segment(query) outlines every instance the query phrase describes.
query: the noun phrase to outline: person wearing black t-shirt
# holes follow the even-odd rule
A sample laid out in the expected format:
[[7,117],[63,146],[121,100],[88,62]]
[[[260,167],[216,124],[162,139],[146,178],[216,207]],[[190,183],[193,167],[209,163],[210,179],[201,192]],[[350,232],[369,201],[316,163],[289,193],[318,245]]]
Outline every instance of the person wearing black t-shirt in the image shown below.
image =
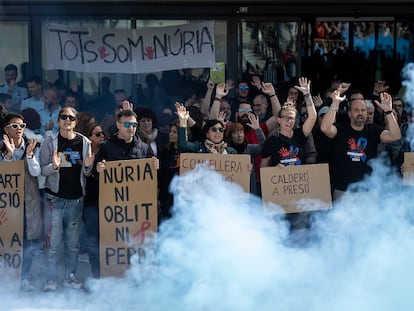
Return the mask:
[[[285,103],[279,113],[278,122],[279,126],[278,133],[268,137],[264,144],[262,154],[261,167],[272,166],[277,166],[281,168],[290,165],[301,165],[305,163],[305,149],[306,141],[312,130],[317,118],[316,111],[310,93],[310,81],[303,77],[299,79],[299,86],[294,87],[304,94],[308,116],[302,127],[296,127],[296,121],[297,111],[293,102]],[[296,231],[301,229],[305,229],[308,225],[308,213],[293,213],[286,216],[290,224],[291,231]]]
[[377,147],[380,142],[385,143],[395,142],[401,138],[401,133],[397,122],[392,112],[392,97],[386,92],[380,94],[380,102],[375,101],[376,105],[383,111],[387,119],[389,126],[387,130],[382,127],[366,124],[367,112],[367,107],[365,101],[361,99],[357,99],[349,102],[350,106],[348,112],[350,123],[344,124],[334,123],[339,104],[346,98],[340,95],[339,91],[335,91],[332,96],[332,103],[321,124],[321,129],[323,133],[334,140],[335,150],[333,157],[332,181],[334,190],[333,195],[334,200],[339,198],[347,189],[349,185],[362,180],[365,174],[370,173],[371,167],[367,164],[370,159],[377,156]]
[[59,110],[58,119],[59,133],[47,137],[41,147],[40,158],[40,163],[42,175],[46,176],[45,186],[46,190],[44,206],[45,210],[45,225],[47,233],[46,242],[47,251],[46,282],[42,290],[54,292],[57,288],[57,282],[59,267],[59,248],[62,241],[64,246],[65,260],[65,273],[63,285],[70,288],[82,288],[81,284],[75,277],[77,267],[79,247],[79,240],[82,224],[82,217],[86,180],[86,176],[90,174],[94,160],[89,139],[73,130],[76,124],[76,110],[70,107],[66,107]]

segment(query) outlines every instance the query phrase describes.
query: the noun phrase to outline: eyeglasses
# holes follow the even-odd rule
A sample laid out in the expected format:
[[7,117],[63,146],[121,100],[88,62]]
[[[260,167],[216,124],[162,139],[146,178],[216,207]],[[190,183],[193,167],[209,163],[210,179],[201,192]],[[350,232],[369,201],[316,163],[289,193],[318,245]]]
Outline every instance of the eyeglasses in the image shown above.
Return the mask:
[[17,128],[24,129],[26,127],[26,123],[11,123],[6,126],[8,128],[19,129]]
[[247,113],[252,112],[252,109],[250,108],[239,108],[238,111],[241,112],[246,112]]
[[293,122],[294,120],[295,122],[295,118],[294,117],[284,116],[280,116],[280,118],[281,118],[288,122],[289,121]]
[[99,132],[95,133],[91,133],[97,137],[104,136],[104,132]]
[[135,128],[137,127],[138,123],[136,122],[121,122],[117,121],[122,124],[124,124],[122,125],[126,128],[132,127],[131,126]]
[[61,114],[60,116],[59,114],[59,119],[62,120],[66,120],[68,119],[73,122],[74,121],[76,120],[76,117],[71,115]]
[[222,127],[211,127],[210,130],[215,133],[215,132],[219,131],[218,132],[222,133],[224,132],[224,128]]
[[239,89],[244,90],[242,89],[247,90],[249,89],[249,86],[245,85],[247,86],[242,86],[244,85],[240,86],[239,85]]
[[306,112],[300,112],[300,116],[308,116],[308,113]]

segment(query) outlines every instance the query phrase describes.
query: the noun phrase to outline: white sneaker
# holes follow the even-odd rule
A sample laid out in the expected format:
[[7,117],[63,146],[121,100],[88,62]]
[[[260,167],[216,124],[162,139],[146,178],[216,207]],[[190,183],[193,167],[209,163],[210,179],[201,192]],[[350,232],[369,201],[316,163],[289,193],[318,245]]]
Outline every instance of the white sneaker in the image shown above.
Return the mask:
[[63,284],[64,287],[75,289],[80,289],[82,286],[81,282],[78,281],[73,273],[72,272],[69,276],[64,279]]
[[56,291],[57,289],[57,285],[56,281],[54,281],[48,280],[44,286],[43,289],[43,291]]
[[21,282],[20,290],[23,291],[34,291],[35,289],[35,288],[28,279],[23,279]]

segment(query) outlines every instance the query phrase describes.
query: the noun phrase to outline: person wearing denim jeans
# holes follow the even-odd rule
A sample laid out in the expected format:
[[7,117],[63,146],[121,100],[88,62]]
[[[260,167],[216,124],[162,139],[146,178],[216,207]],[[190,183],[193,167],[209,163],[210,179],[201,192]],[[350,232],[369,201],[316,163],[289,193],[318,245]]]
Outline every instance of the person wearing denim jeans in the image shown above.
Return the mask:
[[42,145],[40,155],[40,163],[42,175],[46,176],[45,186],[46,192],[44,199],[46,236],[47,258],[46,274],[47,280],[43,290],[48,291],[55,291],[57,287],[57,282],[59,267],[59,247],[63,241],[65,260],[65,272],[63,286],[71,288],[82,288],[81,284],[75,277],[77,267],[84,197],[85,195],[86,176],[90,174],[94,158],[91,152],[91,144],[89,139],[83,135],[74,131],[76,123],[76,110],[70,107],[64,107],[59,111],[58,118],[59,132],[52,136],[48,136]]
[[37,244],[38,239],[42,238],[43,219],[37,178],[40,174],[39,155],[40,154],[38,141],[34,139],[28,139],[24,134],[24,129],[27,127],[23,115],[10,113],[4,118],[4,133],[3,140],[0,144],[0,162],[9,162],[23,160],[25,169],[24,186],[24,193],[25,197],[24,208],[23,252],[21,283],[20,289],[23,291],[31,291],[35,289],[31,281],[30,271],[32,266],[33,252]]

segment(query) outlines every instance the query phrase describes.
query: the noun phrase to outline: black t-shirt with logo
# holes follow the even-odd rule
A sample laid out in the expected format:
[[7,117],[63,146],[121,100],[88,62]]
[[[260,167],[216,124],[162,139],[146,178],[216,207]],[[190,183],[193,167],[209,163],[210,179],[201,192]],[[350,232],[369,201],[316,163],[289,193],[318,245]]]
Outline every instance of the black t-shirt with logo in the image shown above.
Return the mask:
[[332,180],[334,189],[345,191],[349,184],[360,181],[364,178],[364,175],[371,172],[371,168],[368,164],[369,160],[377,156],[377,147],[380,142],[380,135],[385,128],[373,125],[365,126],[363,130],[359,131],[354,130],[349,124],[336,124],[337,130],[337,134],[334,139],[335,149],[333,160],[333,176]]
[[303,133],[303,131],[300,127],[294,130],[292,138],[289,138],[280,133],[278,136],[271,136],[267,138],[264,144],[262,153],[262,157],[265,158],[270,156],[270,166],[275,166],[280,163],[286,166],[291,165],[300,165],[304,164],[305,156],[304,147],[306,143],[306,137]]
[[63,137],[59,133],[58,140],[58,151],[61,156],[61,163],[59,171],[60,176],[59,185],[59,191],[56,196],[67,199],[77,199],[83,196],[80,180],[80,176],[83,162],[82,154],[83,148],[83,141],[81,136],[76,135],[74,139],[69,140]]

